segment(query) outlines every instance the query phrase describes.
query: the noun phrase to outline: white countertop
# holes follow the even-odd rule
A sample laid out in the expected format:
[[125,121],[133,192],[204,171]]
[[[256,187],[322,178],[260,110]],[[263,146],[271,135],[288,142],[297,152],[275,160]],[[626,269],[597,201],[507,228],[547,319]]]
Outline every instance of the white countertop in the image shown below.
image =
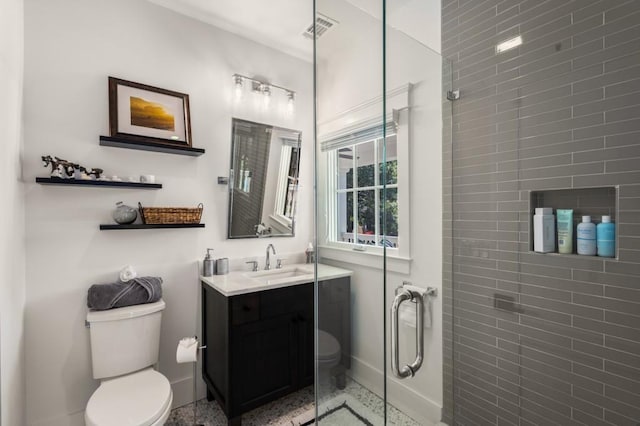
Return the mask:
[[[225,296],[231,296],[285,287],[312,282],[314,281],[314,264],[295,264],[293,265],[288,265],[280,269],[273,269],[269,271],[260,270],[256,272],[244,271],[233,271],[226,275],[215,275],[211,277],[200,276],[200,280],[213,288]],[[319,281],[351,276],[354,272],[344,269],[322,264],[318,264],[318,279]]]

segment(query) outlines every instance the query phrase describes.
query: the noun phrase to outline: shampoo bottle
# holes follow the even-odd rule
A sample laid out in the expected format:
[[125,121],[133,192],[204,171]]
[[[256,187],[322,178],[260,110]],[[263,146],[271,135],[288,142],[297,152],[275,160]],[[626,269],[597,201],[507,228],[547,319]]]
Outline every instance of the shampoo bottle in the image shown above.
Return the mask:
[[558,252],[564,254],[571,254],[573,251],[573,209],[557,209],[557,222],[558,244]]
[[577,253],[580,255],[588,255],[592,256],[596,255],[596,225],[591,222],[591,216],[582,216],[582,222],[577,227]]
[[597,255],[604,257],[615,257],[615,224],[611,222],[611,216],[602,216],[602,222],[597,225]]
[[534,252],[547,253],[555,251],[555,220],[552,208],[536,208],[534,218],[533,216],[534,230]]

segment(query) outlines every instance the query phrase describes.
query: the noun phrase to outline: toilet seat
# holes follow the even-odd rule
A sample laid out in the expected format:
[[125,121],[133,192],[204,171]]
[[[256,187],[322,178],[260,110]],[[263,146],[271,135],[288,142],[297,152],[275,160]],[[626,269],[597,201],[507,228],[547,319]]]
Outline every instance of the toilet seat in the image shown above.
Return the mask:
[[86,426],[154,426],[163,424],[170,412],[172,400],[172,393],[170,384],[166,377],[152,369],[146,369],[135,373],[108,380],[104,380],[90,398],[85,413]]
[[322,330],[318,330],[318,342],[317,357],[319,362],[326,361],[332,361],[340,358],[341,354],[341,348],[339,343],[335,337],[328,333]]

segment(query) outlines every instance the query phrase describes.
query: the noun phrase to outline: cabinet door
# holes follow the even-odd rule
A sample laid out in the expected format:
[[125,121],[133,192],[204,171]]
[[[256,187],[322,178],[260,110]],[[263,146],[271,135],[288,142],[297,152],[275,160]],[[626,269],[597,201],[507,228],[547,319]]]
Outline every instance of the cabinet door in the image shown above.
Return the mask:
[[297,356],[298,314],[290,314],[233,327],[231,335],[231,355],[232,359],[231,376],[233,385],[231,391],[232,413],[242,413],[294,391],[298,383]]

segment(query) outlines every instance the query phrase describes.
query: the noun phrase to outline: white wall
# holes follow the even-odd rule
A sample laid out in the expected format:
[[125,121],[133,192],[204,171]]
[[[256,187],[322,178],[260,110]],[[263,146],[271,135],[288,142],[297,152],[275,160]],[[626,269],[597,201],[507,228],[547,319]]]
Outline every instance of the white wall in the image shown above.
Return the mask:
[[[389,261],[388,266],[392,271],[386,274],[386,308],[391,306],[395,288],[407,280],[421,287],[433,286],[441,290],[442,272],[442,103],[442,63],[439,55],[401,32],[389,28],[387,32],[387,91],[412,82],[409,120],[410,138],[409,149],[410,187],[400,187],[399,191],[409,191],[410,208],[411,260],[407,268],[406,262]],[[341,0],[321,0],[318,11],[340,21],[340,28],[320,39],[318,49],[323,60],[318,71],[318,89],[319,121],[329,127],[337,113],[348,111],[340,118],[347,124],[353,108],[382,94],[382,31],[380,21]],[[326,249],[320,249],[320,256],[324,262],[352,270],[353,367],[351,373],[356,380],[378,393],[382,394],[383,376],[383,346],[387,351],[389,361],[389,341],[383,343],[383,320],[390,313],[383,311],[383,265],[381,257],[371,262],[371,255],[352,253],[338,254],[344,261],[332,260],[338,256]],[[393,377],[389,363],[387,369],[389,402],[425,425],[439,420],[443,397],[442,370],[442,327],[441,296],[433,299],[433,326],[425,332],[425,357],[423,366],[415,378],[399,381]],[[401,362],[408,363],[414,359],[414,329],[401,327]],[[325,181],[324,168],[321,164],[319,182]],[[323,203],[321,198],[319,217],[324,218]],[[425,27],[433,23],[424,21]]]
[[[438,53],[441,53],[441,0],[386,0],[386,13],[388,25],[404,33]],[[382,20],[382,0],[345,0],[376,18]],[[322,6],[324,0],[318,2]]]
[[25,274],[24,213],[24,187],[21,176],[22,134],[22,102],[24,37],[23,36],[23,0],[7,0],[0,3],[0,94],[0,140],[2,140],[2,153],[0,157],[0,197],[2,204],[0,211],[0,424],[8,426],[24,424],[24,330]]
[[[27,185],[27,288],[26,325],[27,425],[81,425],[86,402],[97,385],[91,375],[88,330],[83,326],[86,313],[86,291],[90,284],[113,281],[120,267],[131,263],[141,274],[163,276],[166,305],[161,338],[160,369],[174,385],[174,401],[185,402],[191,397],[191,365],[176,365],[174,355],[178,338],[196,333],[198,285],[196,261],[204,256],[206,246],[215,248],[214,257],[263,257],[267,242],[273,242],[279,253],[303,252],[310,238],[312,223],[312,150],[303,148],[312,144],[312,65],[142,0],[81,1],[65,0],[28,0],[25,11],[25,173]],[[272,240],[226,240],[227,190],[216,184],[216,177],[228,175],[232,116],[303,131],[301,187],[296,238],[280,238]],[[206,155],[196,158],[98,146],[98,136],[108,134],[107,75],[189,93],[194,146],[206,148]],[[56,155],[92,167],[102,167],[111,175],[154,174],[165,187],[159,191],[50,187],[33,184],[34,177],[47,175],[38,158],[46,154]],[[120,200],[132,206],[139,201],[148,206],[193,205],[203,201],[205,229],[100,232],[99,223],[110,223],[111,208]],[[232,100],[232,73],[261,76],[297,92],[295,116],[286,118],[276,106],[265,112],[248,96],[239,103]]]

